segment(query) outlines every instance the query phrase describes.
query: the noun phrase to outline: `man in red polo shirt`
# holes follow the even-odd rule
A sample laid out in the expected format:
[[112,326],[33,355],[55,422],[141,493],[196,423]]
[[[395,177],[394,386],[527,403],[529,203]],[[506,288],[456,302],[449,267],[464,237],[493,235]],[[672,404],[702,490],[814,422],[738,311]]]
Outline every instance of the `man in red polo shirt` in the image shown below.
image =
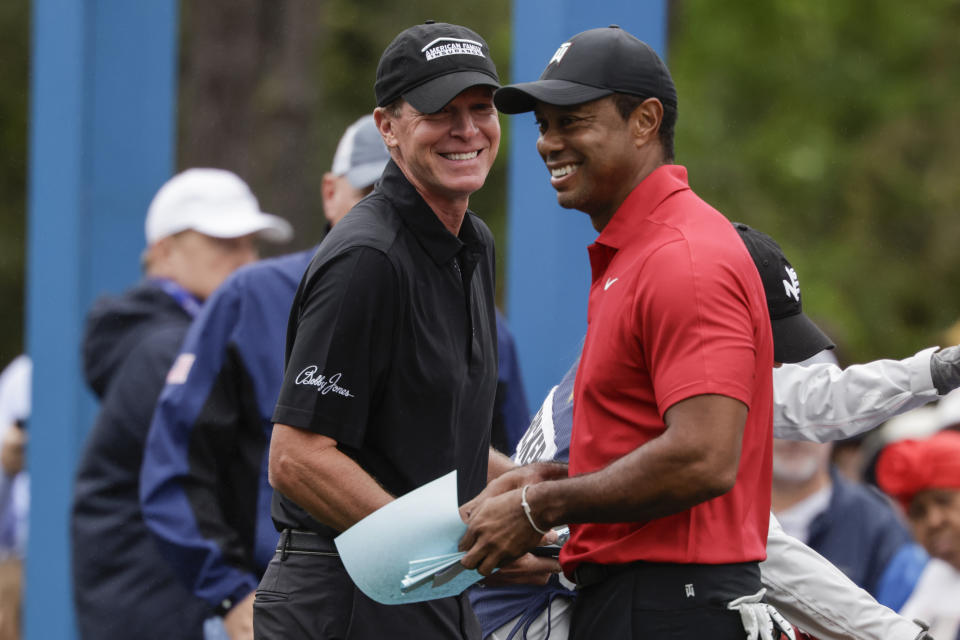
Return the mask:
[[668,69],[649,46],[614,26],[582,32],[561,45],[538,81],[504,87],[495,94],[495,105],[504,113],[535,111],[540,131],[537,146],[562,206],[587,212],[600,235],[589,249],[593,277],[588,306],[588,331],[574,388],[574,414],[569,467],[548,462],[525,466],[502,476],[462,509],[469,526],[460,547],[468,551],[462,563],[485,574],[538,543],[551,526],[571,522],[572,535],[560,554],[564,572],[579,584],[571,631],[571,638],[702,638],[742,640],[747,625],[728,604],[744,597],[760,600],[759,562],[764,559],[770,503],[773,343],[763,287],[753,262],[730,222],[690,191],[684,167],[671,164],[678,99]]

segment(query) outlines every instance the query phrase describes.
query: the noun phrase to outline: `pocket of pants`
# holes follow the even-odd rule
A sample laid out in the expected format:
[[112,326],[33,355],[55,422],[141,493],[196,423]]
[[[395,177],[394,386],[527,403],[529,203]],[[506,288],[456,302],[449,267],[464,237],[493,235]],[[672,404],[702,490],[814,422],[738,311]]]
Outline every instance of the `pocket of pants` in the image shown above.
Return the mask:
[[281,588],[281,584],[280,580],[283,564],[276,555],[271,560],[264,574],[256,591],[255,601],[261,601],[265,602],[286,599],[288,595],[285,590]]
[[288,595],[283,593],[258,589],[255,596],[255,604],[259,603],[263,604],[286,601],[288,599]]

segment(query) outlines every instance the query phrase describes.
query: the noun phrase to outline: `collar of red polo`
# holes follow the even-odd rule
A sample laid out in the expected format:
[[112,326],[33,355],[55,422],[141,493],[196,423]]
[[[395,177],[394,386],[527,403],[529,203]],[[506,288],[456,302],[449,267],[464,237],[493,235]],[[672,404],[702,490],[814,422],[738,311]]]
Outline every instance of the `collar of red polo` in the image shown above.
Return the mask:
[[647,217],[668,197],[674,193],[689,188],[686,167],[679,165],[669,164],[660,166],[652,172],[637,185],[620,206],[597,239],[597,243],[618,249],[636,240],[636,226]]

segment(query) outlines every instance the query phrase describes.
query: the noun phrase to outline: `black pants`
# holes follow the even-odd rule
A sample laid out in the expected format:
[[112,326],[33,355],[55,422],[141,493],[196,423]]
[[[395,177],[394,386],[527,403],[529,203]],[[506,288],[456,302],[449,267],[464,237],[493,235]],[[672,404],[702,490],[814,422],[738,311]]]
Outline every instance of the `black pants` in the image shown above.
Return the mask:
[[256,593],[254,608],[254,635],[257,640],[366,640],[394,638],[452,639],[481,640],[480,626],[465,596],[404,605],[382,605],[368,598],[356,588],[336,554],[324,555],[317,551],[299,552],[291,548],[284,553],[277,552],[269,565]]
[[731,565],[678,565],[643,563],[635,563],[597,572],[588,572],[595,581],[579,588],[574,602],[570,640],[590,640],[601,638],[612,640],[653,640],[678,639],[743,640],[745,632],[738,612],[726,610],[726,604],[737,597],[756,593],[761,588],[758,564],[754,563]]

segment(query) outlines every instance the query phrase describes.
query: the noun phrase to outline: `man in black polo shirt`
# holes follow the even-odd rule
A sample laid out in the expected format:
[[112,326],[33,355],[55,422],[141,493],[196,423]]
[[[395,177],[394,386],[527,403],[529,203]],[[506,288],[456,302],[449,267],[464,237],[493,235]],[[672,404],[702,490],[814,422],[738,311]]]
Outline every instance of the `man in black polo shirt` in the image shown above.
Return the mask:
[[488,479],[511,463],[488,448],[497,375],[493,237],[482,221],[467,210],[469,196],[482,186],[499,148],[500,128],[492,97],[499,80],[486,43],[473,31],[456,25],[428,23],[404,30],[386,49],[377,68],[375,120],[392,156],[374,192],[355,206],[328,235],[305,274],[293,304],[288,329],[285,377],[274,416],[269,473],[275,491],[272,509],[275,523],[283,532],[278,550],[258,588],[254,609],[256,637],[270,639],[352,637],[479,638],[479,627],[465,597],[391,607],[376,604],[356,589],[335,552],[332,537],[391,500],[456,468],[461,503],[478,494]]

